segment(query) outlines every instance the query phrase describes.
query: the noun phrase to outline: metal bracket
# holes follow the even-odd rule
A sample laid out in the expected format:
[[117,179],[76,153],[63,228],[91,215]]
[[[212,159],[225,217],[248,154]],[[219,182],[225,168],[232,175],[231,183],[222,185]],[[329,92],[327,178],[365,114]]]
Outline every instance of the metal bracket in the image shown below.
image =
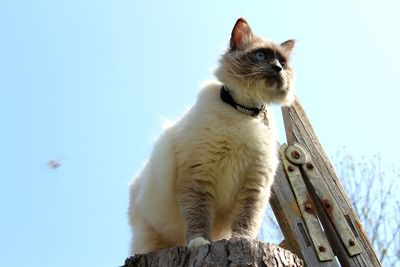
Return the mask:
[[[330,259],[327,255],[328,249],[321,254],[321,246],[328,248],[333,258],[333,253],[324,233],[322,232],[321,227],[311,200],[308,193],[304,179],[307,179],[315,192],[326,214],[329,218],[349,255],[353,256],[361,253],[362,251],[346,219],[346,215],[341,210],[323,178],[306,150],[299,144],[288,146],[285,143],[281,148],[280,153],[282,162],[285,168],[289,181],[296,196],[297,201],[305,221],[318,256],[321,261]],[[314,214],[313,218],[310,218],[310,213]]]
[[320,223],[316,214],[305,183],[302,177],[302,174],[298,165],[297,164],[303,165],[306,161],[306,154],[303,149],[292,146],[288,147],[286,144],[282,144],[280,151],[280,156],[286,175],[294,193],[300,211],[308,230],[308,235],[310,236],[311,242],[320,261],[330,261],[334,259],[334,255],[329,243],[323,231]]

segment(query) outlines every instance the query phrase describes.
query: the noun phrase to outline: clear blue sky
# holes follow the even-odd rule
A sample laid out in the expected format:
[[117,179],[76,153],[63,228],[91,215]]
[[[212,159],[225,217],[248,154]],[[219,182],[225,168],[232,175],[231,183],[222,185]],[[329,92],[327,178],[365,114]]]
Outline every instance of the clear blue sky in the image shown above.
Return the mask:
[[[128,255],[130,232],[127,221],[128,184],[150,153],[153,141],[158,135],[163,117],[175,118],[194,102],[201,81],[212,77],[212,71],[220,55],[227,45],[232,27],[238,16],[246,17],[256,33],[277,41],[293,38],[299,40],[292,61],[297,74],[296,90],[318,135],[328,154],[333,155],[344,146],[355,156],[381,153],[384,162],[399,164],[398,156],[400,75],[399,1],[126,1],[76,1],[26,1],[0,1],[0,266],[102,266],[118,266]],[[54,158],[62,163],[58,169],[49,169],[45,163]]]

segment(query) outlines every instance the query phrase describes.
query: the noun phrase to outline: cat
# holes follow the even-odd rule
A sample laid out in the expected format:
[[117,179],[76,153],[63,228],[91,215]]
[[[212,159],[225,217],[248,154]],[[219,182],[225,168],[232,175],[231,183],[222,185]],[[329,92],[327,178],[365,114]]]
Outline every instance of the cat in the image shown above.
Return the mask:
[[280,44],[275,43],[254,35],[245,18],[239,18],[234,25],[231,35],[229,47],[223,55],[215,72],[218,81],[209,82],[201,89],[196,103],[180,120],[165,130],[156,143],[150,158],[141,172],[134,180],[130,188],[129,220],[133,232],[131,250],[132,254],[143,253],[184,244],[193,249],[216,240],[236,236],[254,239],[258,232],[278,164],[277,151],[277,133],[270,108],[271,103],[289,105],[293,99],[293,71],[288,63],[295,41],[290,39]]

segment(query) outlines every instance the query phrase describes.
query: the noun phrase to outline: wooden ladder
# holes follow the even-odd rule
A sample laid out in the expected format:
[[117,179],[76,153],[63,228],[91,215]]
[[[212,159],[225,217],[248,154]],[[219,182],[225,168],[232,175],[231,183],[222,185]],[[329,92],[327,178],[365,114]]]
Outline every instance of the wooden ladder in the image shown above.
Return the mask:
[[279,152],[281,161],[272,189],[270,203],[283,233],[285,237],[285,247],[295,253],[304,260],[305,265],[311,267],[321,266],[326,267],[381,266],[377,256],[373,249],[371,244],[363,229],[358,217],[353,208],[330,162],[317,138],[311,125],[298,99],[297,98],[292,106],[282,108],[287,144],[282,145]]

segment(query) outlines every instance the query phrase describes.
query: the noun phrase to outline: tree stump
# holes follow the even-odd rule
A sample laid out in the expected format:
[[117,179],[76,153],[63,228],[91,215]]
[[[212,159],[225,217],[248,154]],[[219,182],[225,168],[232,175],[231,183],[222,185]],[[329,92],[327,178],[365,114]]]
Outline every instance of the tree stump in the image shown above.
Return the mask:
[[291,252],[273,244],[265,243],[259,241],[240,238],[232,238],[229,240],[222,240],[213,242],[209,245],[205,245],[192,251],[185,247],[174,247],[158,251],[150,252],[146,254],[137,254],[127,259],[122,267],[132,267],[136,266],[143,267],[160,266],[164,267],[209,266],[256,266],[279,267],[288,266],[293,267],[304,266],[303,261]]

